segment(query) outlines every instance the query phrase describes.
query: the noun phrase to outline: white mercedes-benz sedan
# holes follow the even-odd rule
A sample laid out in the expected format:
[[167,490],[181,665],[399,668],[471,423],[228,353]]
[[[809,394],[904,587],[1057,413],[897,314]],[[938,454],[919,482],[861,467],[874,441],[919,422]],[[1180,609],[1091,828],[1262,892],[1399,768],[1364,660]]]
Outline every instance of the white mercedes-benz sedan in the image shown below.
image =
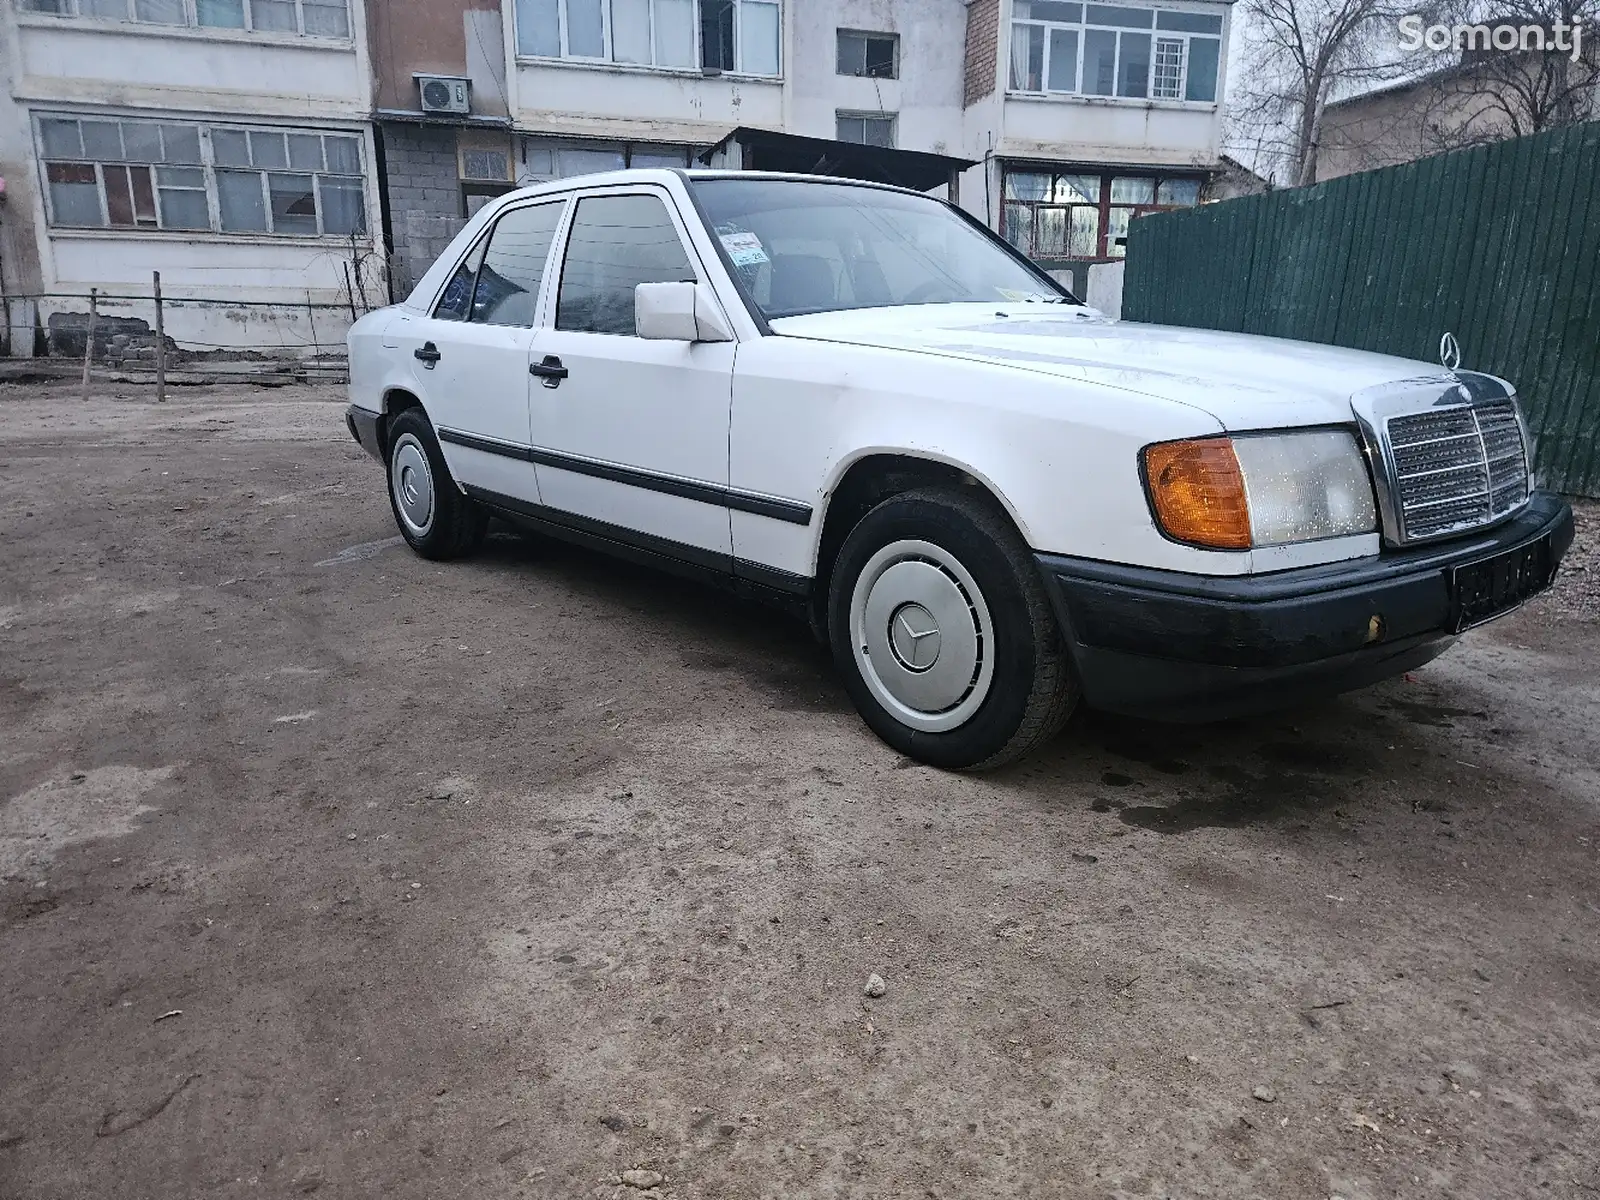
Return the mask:
[[987,768],[1019,757],[1053,734],[1078,704],[1174,719],[1211,719],[1359,687],[1430,661],[1465,629],[1506,612],[1548,585],[1573,537],[1570,507],[1532,485],[1530,444],[1512,385],[1495,377],[1374,354],[1253,336],[1112,322],[1084,306],[960,209],[912,192],[827,178],[640,169],[520,189],[481,209],[403,303],[362,317],[350,331],[350,433],[384,464],[399,532],[424,557],[458,559],[480,546],[490,516],[788,603],[827,641],[862,718],[893,748],[942,768]]

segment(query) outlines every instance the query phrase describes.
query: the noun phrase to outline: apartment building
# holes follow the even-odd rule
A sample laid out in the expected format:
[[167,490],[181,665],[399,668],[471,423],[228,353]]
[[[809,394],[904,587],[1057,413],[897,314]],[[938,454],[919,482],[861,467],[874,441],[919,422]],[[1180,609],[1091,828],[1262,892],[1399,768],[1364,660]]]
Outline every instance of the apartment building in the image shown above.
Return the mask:
[[[405,293],[478,205],[519,184],[629,166],[721,166],[812,171],[886,180],[951,196],[1022,250],[1083,288],[1086,264],[1118,259],[1129,221],[1142,212],[1194,203],[1225,167],[1219,151],[1229,14],[1224,0],[689,0],[0,0],[0,293],[11,319],[51,331],[83,320],[86,293],[145,297],[158,270],[168,299],[167,331],[189,348],[252,347],[301,353],[339,344],[350,310]],[[147,318],[149,306],[105,309]]]
[[424,6],[376,3],[370,14],[394,287],[404,293],[477,204],[517,184],[633,165],[707,165],[814,170],[896,180],[947,193],[1047,267],[1080,273],[1085,264],[1119,258],[1129,221],[1142,212],[1197,203],[1206,184],[1223,170],[1220,141],[1230,3],[1207,0],[1131,0],[1111,6],[1060,0],[476,0],[444,0]]
[[372,89],[363,0],[0,0],[0,280],[9,311],[30,310],[48,333],[56,321],[81,321],[90,288],[116,296],[147,296],[157,270],[168,298],[167,332],[191,348],[253,346],[302,351],[343,337],[335,306],[347,307],[356,279],[371,279],[376,298],[384,272],[378,217],[381,202],[371,121]]

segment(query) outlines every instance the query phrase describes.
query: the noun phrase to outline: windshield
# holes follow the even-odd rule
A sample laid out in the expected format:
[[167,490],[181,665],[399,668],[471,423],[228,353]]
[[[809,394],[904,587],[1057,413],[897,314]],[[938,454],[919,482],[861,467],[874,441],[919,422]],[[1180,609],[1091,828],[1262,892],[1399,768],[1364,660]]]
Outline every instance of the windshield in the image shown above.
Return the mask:
[[852,184],[748,178],[695,179],[692,185],[711,225],[753,300],[766,318],[873,307],[964,302],[1073,302],[1063,290],[1004,246],[942,204],[929,198]]

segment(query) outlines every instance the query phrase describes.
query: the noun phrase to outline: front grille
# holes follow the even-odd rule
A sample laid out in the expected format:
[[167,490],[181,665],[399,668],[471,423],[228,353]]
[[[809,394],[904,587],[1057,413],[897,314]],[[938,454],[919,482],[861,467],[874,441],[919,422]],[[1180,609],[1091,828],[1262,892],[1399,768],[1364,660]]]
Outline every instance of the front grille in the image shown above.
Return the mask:
[[1505,399],[1479,405],[1430,410],[1388,418],[1386,429],[1394,470],[1398,515],[1405,541],[1435,538],[1481,526],[1511,512],[1529,498],[1529,473],[1523,435],[1513,399]]

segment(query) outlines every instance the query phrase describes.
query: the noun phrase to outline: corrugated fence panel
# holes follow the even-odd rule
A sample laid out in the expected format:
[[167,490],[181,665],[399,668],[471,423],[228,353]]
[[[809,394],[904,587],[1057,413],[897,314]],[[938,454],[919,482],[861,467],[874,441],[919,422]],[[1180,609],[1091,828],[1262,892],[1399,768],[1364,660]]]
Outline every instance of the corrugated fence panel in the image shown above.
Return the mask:
[[1539,470],[1547,484],[1575,494],[1600,495],[1600,188],[1600,123],[1590,123],[1295,189],[1141,218],[1131,224],[1123,312],[1125,319],[1241,331],[1324,342],[1433,361],[1443,332],[1456,333],[1466,365],[1516,382],[1537,441]]

